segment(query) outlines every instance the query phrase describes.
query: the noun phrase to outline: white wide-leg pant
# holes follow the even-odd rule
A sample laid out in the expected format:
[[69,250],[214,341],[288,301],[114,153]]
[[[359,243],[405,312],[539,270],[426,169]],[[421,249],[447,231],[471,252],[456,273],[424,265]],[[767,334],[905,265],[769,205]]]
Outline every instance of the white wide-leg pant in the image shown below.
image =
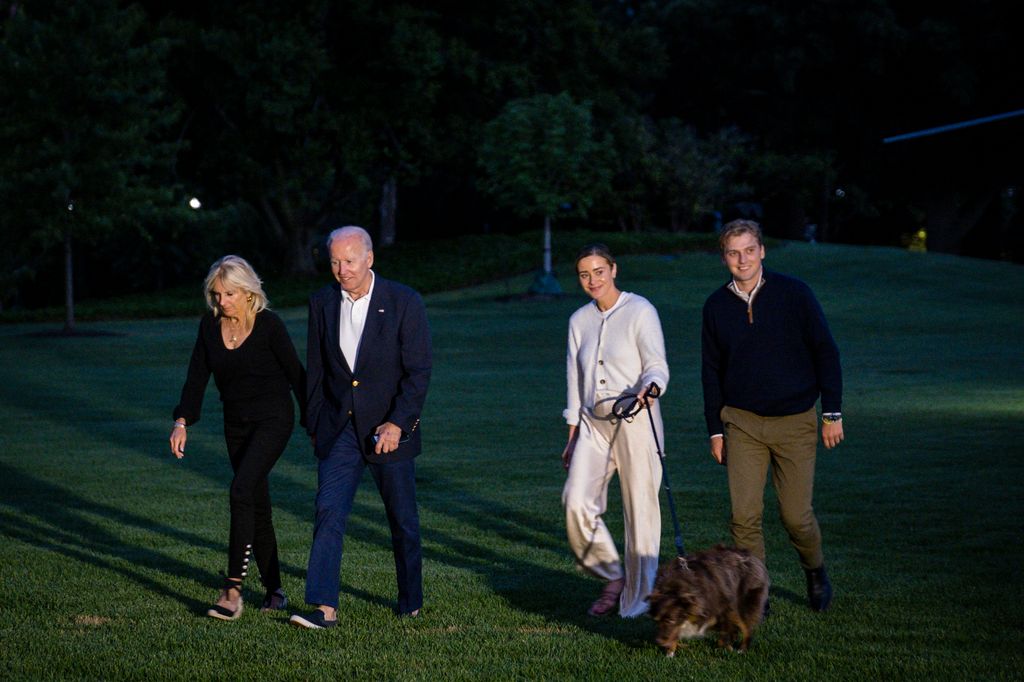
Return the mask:
[[[645,600],[652,590],[658,566],[661,528],[659,493],[662,472],[648,416],[643,410],[630,422],[596,417],[592,410],[584,409],[578,427],[578,435],[562,497],[566,518],[568,541],[579,565],[592,575],[607,581],[625,577],[625,585],[621,595],[619,613],[623,618],[643,615],[649,608]],[[624,567],[611,535],[602,519],[607,507],[607,493],[610,480],[617,471],[619,476],[624,515]],[[655,404],[655,417],[660,439],[662,434],[660,412]]]

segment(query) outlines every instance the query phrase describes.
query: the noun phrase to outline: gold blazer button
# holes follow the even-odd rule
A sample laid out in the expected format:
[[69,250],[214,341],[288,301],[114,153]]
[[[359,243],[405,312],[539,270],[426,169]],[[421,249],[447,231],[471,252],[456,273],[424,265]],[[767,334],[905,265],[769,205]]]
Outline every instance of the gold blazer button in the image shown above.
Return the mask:
[[359,383],[359,381],[357,380],[353,380],[352,382],[352,386],[354,387],[358,387]]

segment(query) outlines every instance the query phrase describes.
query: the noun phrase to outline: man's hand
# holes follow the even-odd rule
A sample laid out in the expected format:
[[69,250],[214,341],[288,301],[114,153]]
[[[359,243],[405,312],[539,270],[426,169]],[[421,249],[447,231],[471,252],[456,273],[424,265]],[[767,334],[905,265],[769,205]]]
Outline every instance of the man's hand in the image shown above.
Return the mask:
[[398,448],[402,432],[398,426],[390,422],[387,422],[377,427],[375,434],[377,438],[374,451],[377,455],[390,453]]
[[827,449],[831,449],[839,445],[844,439],[842,420],[822,424],[822,439],[824,444]]
[[726,465],[726,458],[725,441],[724,437],[719,436],[710,438],[710,446],[711,454],[718,464],[722,465]]

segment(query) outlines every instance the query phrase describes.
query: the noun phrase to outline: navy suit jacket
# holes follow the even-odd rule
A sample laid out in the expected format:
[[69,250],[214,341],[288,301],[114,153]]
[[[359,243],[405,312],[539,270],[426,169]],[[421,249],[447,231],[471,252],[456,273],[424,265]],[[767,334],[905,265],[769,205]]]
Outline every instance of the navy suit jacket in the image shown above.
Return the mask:
[[[419,424],[431,373],[431,341],[424,303],[418,293],[406,286],[374,275],[375,279],[364,329],[359,345],[355,368],[350,368],[339,346],[339,325],[342,293],[339,283],[331,284],[311,294],[309,308],[307,350],[307,431],[315,440],[314,454],[321,459],[327,457],[335,441],[349,421],[353,422],[364,457],[371,461],[382,462],[405,460],[417,456],[421,449]],[[395,423],[403,432],[399,447],[389,454],[374,454],[373,435],[377,427],[386,422]]]

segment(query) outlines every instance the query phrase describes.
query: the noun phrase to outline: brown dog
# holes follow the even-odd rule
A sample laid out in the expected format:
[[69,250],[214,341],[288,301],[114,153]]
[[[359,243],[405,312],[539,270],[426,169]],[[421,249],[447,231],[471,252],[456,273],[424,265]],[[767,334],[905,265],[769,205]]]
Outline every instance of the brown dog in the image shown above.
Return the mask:
[[746,651],[752,640],[752,633],[762,619],[769,592],[769,578],[764,564],[747,550],[717,545],[712,549],[672,560],[659,568],[653,591],[647,598],[650,606],[649,615],[659,624],[656,640],[668,656],[673,656],[680,640],[703,637],[709,629],[719,632],[718,645],[733,648],[738,633],[741,638],[738,650]]

